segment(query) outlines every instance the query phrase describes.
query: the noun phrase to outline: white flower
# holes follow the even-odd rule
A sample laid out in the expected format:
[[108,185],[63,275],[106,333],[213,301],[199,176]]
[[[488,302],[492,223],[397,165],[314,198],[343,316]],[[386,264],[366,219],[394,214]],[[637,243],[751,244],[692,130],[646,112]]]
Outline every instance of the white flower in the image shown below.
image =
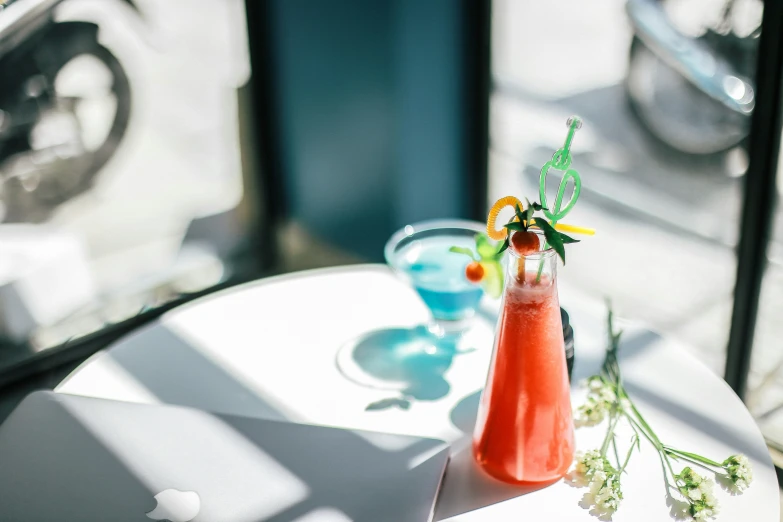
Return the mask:
[[706,520],[717,515],[718,511],[717,500],[713,494],[714,482],[701,476],[687,466],[676,478],[681,492],[690,503],[690,514],[697,520]]
[[604,402],[611,403],[615,402],[617,398],[615,392],[609,386],[605,386],[607,387],[602,388],[599,393],[599,397],[600,401]]
[[583,456],[581,452],[577,452],[575,456],[575,472],[581,475],[585,475],[587,473],[588,469],[584,461],[582,460]]
[[588,393],[587,398],[584,404],[576,409],[574,413],[575,422],[577,426],[592,426],[601,423],[617,400],[617,396],[614,387],[607,383],[599,376],[592,376],[587,381]]
[[742,492],[748,488],[753,479],[752,470],[749,461],[745,455],[739,454],[731,456],[727,459],[722,464],[734,486],[737,491]]
[[607,479],[607,474],[603,471],[594,471],[589,487],[591,493],[596,494],[600,491]]
[[609,409],[604,401],[599,401],[592,397],[588,397],[587,401],[582,406],[578,407],[574,415],[577,426],[592,426],[600,423],[605,417]]
[[600,391],[605,386],[603,380],[598,376],[592,376],[587,380],[587,384],[588,388],[592,391]]
[[588,477],[593,475],[597,471],[603,471],[605,459],[603,458],[598,450],[591,450],[586,452],[578,452],[575,457],[576,462],[575,471],[580,474]]
[[585,452],[578,452],[575,457],[575,472],[589,479],[589,489],[596,506],[603,510],[616,510],[622,497],[618,473],[602,454],[597,450],[592,450]]
[[613,511],[617,509],[622,498],[622,493],[620,487],[620,483],[616,470],[612,469],[608,472],[602,471],[596,471],[590,483],[590,491],[593,496],[593,500],[596,506],[604,510],[609,510]]
[[619,505],[620,499],[614,488],[608,486],[601,489],[595,498],[596,505],[602,508],[610,510],[616,510]]
[[710,518],[715,517],[718,513],[717,509],[704,508],[692,515],[695,520],[707,520]]

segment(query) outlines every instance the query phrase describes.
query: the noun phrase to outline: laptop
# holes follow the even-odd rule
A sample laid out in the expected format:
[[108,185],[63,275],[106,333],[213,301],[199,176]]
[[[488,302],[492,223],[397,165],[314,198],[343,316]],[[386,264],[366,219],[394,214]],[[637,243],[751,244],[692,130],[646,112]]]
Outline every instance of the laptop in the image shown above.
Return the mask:
[[216,414],[183,407],[129,403],[48,392],[35,392],[24,399],[0,427],[0,519],[4,522],[148,522],[152,520],[175,522],[427,522],[433,519],[435,502],[449,456],[448,445],[443,441]]

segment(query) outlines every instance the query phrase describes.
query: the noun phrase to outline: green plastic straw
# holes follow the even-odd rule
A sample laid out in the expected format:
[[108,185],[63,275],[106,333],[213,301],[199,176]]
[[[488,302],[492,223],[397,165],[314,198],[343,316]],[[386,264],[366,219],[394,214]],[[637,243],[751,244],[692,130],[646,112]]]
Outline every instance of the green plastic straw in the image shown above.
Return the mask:
[[[539,183],[539,193],[540,203],[544,208],[543,212],[553,227],[571,211],[579,197],[581,190],[581,179],[579,173],[570,167],[572,160],[570,148],[576,131],[582,127],[582,120],[577,116],[571,116],[567,121],[568,132],[563,147],[557,150],[551,159],[541,168]],[[551,168],[564,172],[558,190],[554,204],[551,208],[547,203],[546,190],[546,176]],[[567,204],[563,208],[563,200],[569,180],[573,180],[573,192]],[[545,260],[542,255],[537,274],[536,283],[540,282]],[[548,242],[544,244],[544,251],[549,247]]]

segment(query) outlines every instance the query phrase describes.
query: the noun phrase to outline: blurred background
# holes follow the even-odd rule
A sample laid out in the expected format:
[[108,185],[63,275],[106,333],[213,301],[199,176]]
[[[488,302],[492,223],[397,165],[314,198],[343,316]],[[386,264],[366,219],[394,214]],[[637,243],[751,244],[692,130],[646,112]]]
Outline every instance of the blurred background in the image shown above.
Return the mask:
[[[610,296],[619,312],[679,341],[743,395],[774,451],[783,447],[783,326],[778,319],[783,299],[783,214],[770,212],[783,178],[764,176],[764,164],[776,171],[780,136],[780,70],[757,70],[769,53],[759,45],[764,8],[761,0],[526,0],[334,0],[326,3],[313,0],[0,0],[0,387],[62,364],[75,364],[115,338],[182,302],[233,284],[273,274],[329,265],[380,261],[387,236],[405,224],[428,218],[457,217],[484,220],[489,203],[506,194],[536,196],[539,169],[562,144],[567,116],[578,113],[585,122],[573,145],[574,162],[584,181],[582,196],[569,221],[597,228],[598,234],[574,248],[561,280],[586,292]],[[737,277],[745,271],[763,276],[761,290]],[[753,142],[759,134],[777,140],[771,149]],[[754,215],[764,223],[758,238],[753,232]],[[751,322],[736,319],[750,306]],[[763,100],[757,96],[759,87],[773,93]]]

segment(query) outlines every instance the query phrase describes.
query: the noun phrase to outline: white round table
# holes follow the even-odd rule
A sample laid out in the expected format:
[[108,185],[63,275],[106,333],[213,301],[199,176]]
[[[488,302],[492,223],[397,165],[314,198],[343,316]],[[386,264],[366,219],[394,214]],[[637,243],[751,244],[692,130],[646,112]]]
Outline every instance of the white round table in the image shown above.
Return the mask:
[[[348,428],[440,438],[452,443],[452,457],[437,505],[436,521],[596,520],[581,500],[586,491],[562,480],[549,487],[522,489],[505,485],[485,476],[471,459],[470,436],[491,353],[494,322],[491,302],[476,320],[463,345],[471,347],[433,371],[415,375],[418,396],[404,408],[394,404],[399,392],[369,387],[345,378],[335,363],[339,348],[369,332],[414,327],[427,322],[429,313],[415,292],[382,265],[368,265],[310,271],[266,279],[219,292],[167,313],[155,322],[87,360],[57,387],[58,392],[146,403],[171,403],[224,413],[272,418]],[[779,495],[775,472],[763,439],[749,412],[728,386],[679,345],[637,325],[624,325],[621,364],[629,392],[664,443],[720,460],[734,453],[744,452],[752,462],[755,478],[751,488],[740,497],[719,489],[720,521],[779,522]],[[625,499],[612,521],[669,521],[676,507],[667,497],[657,453],[643,441],[641,452],[632,459],[622,483]],[[598,371],[605,343],[605,308],[599,296],[586,296],[560,285],[561,304],[569,312],[575,333],[576,356],[573,383]],[[585,450],[599,447],[606,430],[602,427],[577,429],[577,448]],[[575,385],[571,394],[575,405],[582,402],[586,391]],[[398,447],[388,447],[381,438],[372,441],[380,451],[403,451]],[[626,445],[632,433],[620,425],[618,441]]]

